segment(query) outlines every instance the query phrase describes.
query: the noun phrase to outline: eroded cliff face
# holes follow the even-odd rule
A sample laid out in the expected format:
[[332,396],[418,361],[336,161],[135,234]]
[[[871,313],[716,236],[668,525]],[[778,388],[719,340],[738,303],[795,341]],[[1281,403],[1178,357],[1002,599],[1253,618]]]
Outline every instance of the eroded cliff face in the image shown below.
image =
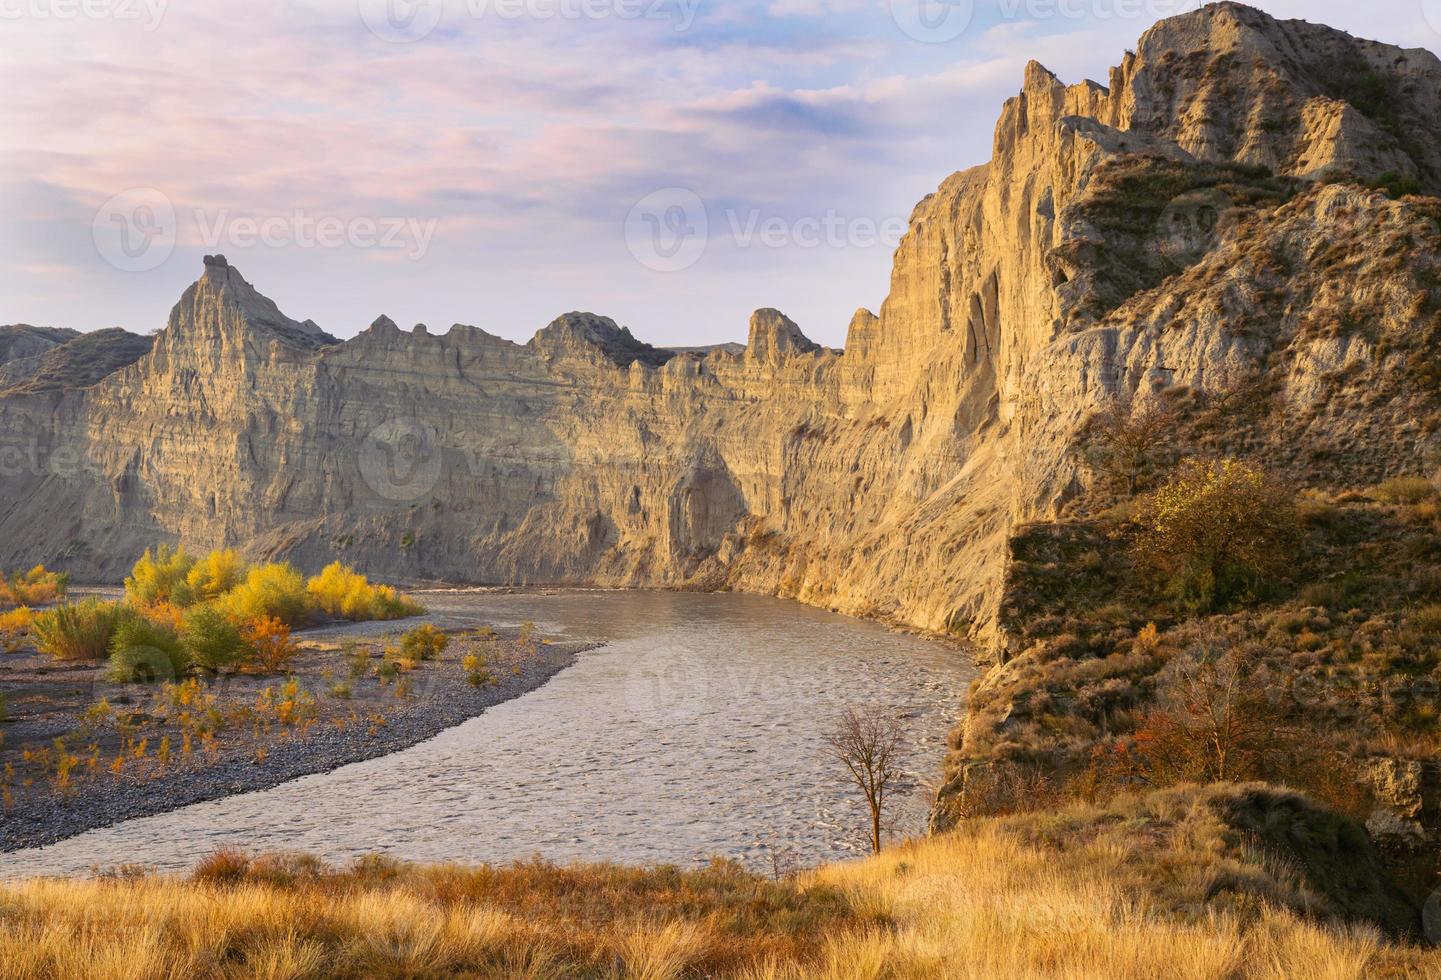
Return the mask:
[[[584,583],[762,590],[849,612],[994,640],[1007,537],[1017,523],[1054,518],[1089,480],[1078,451],[1087,419],[1115,400],[1137,404],[1181,390],[1212,401],[1264,381],[1276,404],[1260,419],[1238,419],[1236,452],[1272,453],[1304,479],[1344,485],[1441,466],[1441,446],[1428,420],[1436,394],[1438,203],[1425,197],[1396,201],[1360,185],[1389,172],[1432,194],[1441,190],[1441,62],[1426,51],[1404,51],[1225,3],[1156,25],[1104,86],[1063,84],[1036,63],[1002,111],[991,163],[954,175],[915,209],[881,314],[856,313],[844,353],[820,349],[777,310],[756,313],[746,350],[675,354],[648,347],[603,317],[570,313],[520,346],[460,324],[441,337],[381,320],[345,344],[283,315],[221,258],[211,259],[148,354],[90,387],[0,396],[0,568],[44,559],[85,577],[117,578],[147,544],[169,539],[200,548],[230,543],[313,567],[338,557],[385,577],[491,583]],[[1295,451],[1300,439],[1334,449],[1323,466]]]

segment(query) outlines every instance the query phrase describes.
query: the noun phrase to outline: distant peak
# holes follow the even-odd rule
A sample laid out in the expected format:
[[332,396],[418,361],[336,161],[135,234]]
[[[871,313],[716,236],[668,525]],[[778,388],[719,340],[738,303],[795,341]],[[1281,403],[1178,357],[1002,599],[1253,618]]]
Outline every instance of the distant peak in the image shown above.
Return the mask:
[[752,314],[747,348],[750,355],[757,358],[774,359],[790,354],[809,353],[821,350],[820,346],[806,337],[797,324],[778,310],[771,308],[763,308]]
[[1023,84],[1024,89],[1028,91],[1037,89],[1046,90],[1062,85],[1058,77],[1041,63],[1033,59],[1028,62],[1025,68]]
[[203,274],[186,292],[172,312],[167,330],[175,337],[189,337],[201,332],[233,330],[241,323],[248,329],[265,330],[291,344],[312,348],[330,345],[339,342],[310,320],[296,321],[283,314],[273,301],[256,290],[222,254],[203,256]]
[[656,348],[635,338],[627,327],[617,325],[613,319],[586,312],[571,312],[558,317],[538,333],[532,342],[537,348],[554,352],[584,352],[598,350],[615,364],[625,367],[636,361],[655,367],[662,365],[674,356],[673,352]]

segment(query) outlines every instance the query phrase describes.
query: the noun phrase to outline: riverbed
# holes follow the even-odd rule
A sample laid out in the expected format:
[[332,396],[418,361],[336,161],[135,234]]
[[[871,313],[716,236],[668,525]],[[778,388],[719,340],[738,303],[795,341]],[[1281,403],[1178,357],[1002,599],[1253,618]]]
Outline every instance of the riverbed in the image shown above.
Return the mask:
[[138,819],[0,858],[0,875],[79,874],[128,862],[178,872],[217,847],[311,852],[336,863],[377,851],[414,861],[506,862],[538,855],[547,859],[695,865],[713,856],[735,858],[758,870],[802,867],[858,853],[867,845],[864,804],[825,750],[824,737],[848,705],[879,704],[902,719],[908,733],[903,765],[912,776],[890,810],[892,835],[921,833],[948,731],[959,717],[975,666],[955,647],[777,599],[729,594],[588,591],[506,594],[441,590],[421,595],[435,619],[450,625],[534,623],[542,633],[601,643],[543,686],[409,749],[276,786]]

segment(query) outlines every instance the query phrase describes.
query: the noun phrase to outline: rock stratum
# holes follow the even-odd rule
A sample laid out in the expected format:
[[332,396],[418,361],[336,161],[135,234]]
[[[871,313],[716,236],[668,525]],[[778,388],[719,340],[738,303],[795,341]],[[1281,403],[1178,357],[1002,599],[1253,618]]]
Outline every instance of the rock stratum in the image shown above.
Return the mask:
[[439,336],[382,319],[346,343],[285,315],[217,255],[144,352],[111,338],[101,372],[43,370],[78,337],[25,334],[0,395],[0,568],[46,561],[85,579],[118,579],[144,547],[168,539],[200,549],[229,544],[312,568],[337,558],[388,578],[453,582],[726,588],[774,593],[847,612],[1004,643],[998,608],[1012,530],[1062,515],[1093,478],[1084,464],[1088,422],[1100,410],[1163,399],[1234,418],[1217,450],[1259,457],[1309,483],[1343,487],[1441,467],[1437,406],[1441,372],[1441,192],[1441,61],[1425,50],[1404,50],[1225,2],[1155,25],[1108,79],[1068,86],[1034,62],[997,123],[992,161],[952,176],[915,208],[881,313],[857,312],[843,353],[819,348],[777,310],[756,312],[746,348],[677,352],[651,348],[604,316],[566,314],[521,346],[462,324]]

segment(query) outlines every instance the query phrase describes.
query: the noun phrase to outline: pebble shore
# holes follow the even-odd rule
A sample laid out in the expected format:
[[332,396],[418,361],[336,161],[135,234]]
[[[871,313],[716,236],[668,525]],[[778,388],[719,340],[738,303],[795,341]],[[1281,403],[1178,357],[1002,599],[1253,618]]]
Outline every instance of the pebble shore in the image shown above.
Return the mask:
[[325,725],[274,744],[263,763],[242,752],[224,752],[215,763],[183,768],[149,779],[106,779],[82,784],[66,797],[48,794],[18,801],[12,810],[0,813],[0,853],[46,845],[88,831],[222,797],[271,788],[287,781],[404,750],[481,714],[486,709],[539,688],[595,644],[570,642],[545,645],[514,674],[506,672],[494,686],[473,687],[466,683],[457,666],[429,684],[421,696],[391,709],[383,726],[354,726],[341,730]]

